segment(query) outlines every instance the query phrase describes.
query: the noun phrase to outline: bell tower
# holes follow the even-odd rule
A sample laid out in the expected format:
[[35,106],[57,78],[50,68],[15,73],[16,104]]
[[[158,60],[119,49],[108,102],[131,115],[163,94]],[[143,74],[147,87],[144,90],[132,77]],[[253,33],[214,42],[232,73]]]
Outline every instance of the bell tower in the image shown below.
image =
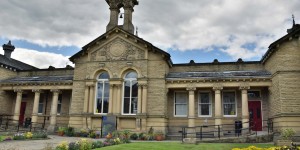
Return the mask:
[[110,7],[110,19],[109,23],[106,28],[106,31],[108,31],[113,28],[117,26],[118,26],[118,19],[120,12],[120,8],[122,8],[123,6],[124,12],[124,22],[122,26],[123,29],[133,34],[134,34],[134,26],[132,23],[132,14],[134,11],[134,9],[133,9],[135,5],[138,5],[138,0],[106,0],[106,1]]

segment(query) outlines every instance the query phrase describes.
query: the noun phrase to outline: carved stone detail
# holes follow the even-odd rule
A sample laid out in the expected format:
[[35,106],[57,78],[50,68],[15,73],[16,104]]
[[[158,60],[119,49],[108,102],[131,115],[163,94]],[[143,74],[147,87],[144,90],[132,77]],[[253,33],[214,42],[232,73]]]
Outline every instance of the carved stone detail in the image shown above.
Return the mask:
[[141,59],[145,59],[145,51],[135,46],[128,43],[122,39],[118,38],[116,40],[100,48],[94,52],[91,53],[91,61],[102,61],[121,60],[130,60]]

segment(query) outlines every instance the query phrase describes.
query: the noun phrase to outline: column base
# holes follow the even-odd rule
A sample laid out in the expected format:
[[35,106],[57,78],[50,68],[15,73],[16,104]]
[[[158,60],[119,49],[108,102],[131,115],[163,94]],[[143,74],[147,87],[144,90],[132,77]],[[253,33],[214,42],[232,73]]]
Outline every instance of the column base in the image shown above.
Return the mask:
[[55,133],[55,127],[56,129],[55,125],[49,125],[47,129],[47,132],[50,133]]
[[183,141],[183,143],[188,144],[196,144],[197,143],[197,139],[195,138],[184,138]]
[[141,130],[141,120],[142,119],[138,118],[136,120],[136,130],[139,131]]

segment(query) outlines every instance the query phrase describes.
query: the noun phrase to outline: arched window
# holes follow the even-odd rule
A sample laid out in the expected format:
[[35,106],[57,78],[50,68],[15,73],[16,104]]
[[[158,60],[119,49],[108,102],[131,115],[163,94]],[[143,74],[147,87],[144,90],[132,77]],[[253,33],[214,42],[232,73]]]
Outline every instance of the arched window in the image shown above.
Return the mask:
[[137,77],[137,73],[133,71],[129,71],[125,76],[124,81],[124,87],[123,94],[124,92],[123,99],[123,114],[137,114],[137,109],[138,103],[137,105],[138,99],[138,86]]
[[109,74],[106,72],[102,72],[98,77],[97,82],[97,93],[95,109],[95,113],[98,114],[104,114],[108,113],[109,103],[109,93],[110,89],[109,80]]

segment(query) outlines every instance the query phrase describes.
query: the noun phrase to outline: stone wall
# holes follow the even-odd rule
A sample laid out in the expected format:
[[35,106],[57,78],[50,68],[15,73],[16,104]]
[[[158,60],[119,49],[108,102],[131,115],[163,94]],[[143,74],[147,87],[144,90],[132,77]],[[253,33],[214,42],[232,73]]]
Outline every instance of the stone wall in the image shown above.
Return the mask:
[[[11,114],[12,112],[12,102],[11,100],[13,97],[11,92],[1,90],[1,86],[0,88],[0,115],[1,113],[4,114]],[[11,78],[16,76],[17,74],[17,72],[12,71],[8,69],[0,67],[0,80]]]
[[[270,117],[274,117],[274,125],[278,130],[282,127],[287,126],[285,127],[290,127],[294,126],[300,123],[294,121],[299,120],[300,112],[300,51],[300,39],[291,39],[277,46],[275,51],[273,53],[267,60],[265,63],[265,68],[273,74],[272,85],[269,89],[270,96],[269,100],[270,108]],[[297,128],[297,130],[300,131],[299,125]]]

